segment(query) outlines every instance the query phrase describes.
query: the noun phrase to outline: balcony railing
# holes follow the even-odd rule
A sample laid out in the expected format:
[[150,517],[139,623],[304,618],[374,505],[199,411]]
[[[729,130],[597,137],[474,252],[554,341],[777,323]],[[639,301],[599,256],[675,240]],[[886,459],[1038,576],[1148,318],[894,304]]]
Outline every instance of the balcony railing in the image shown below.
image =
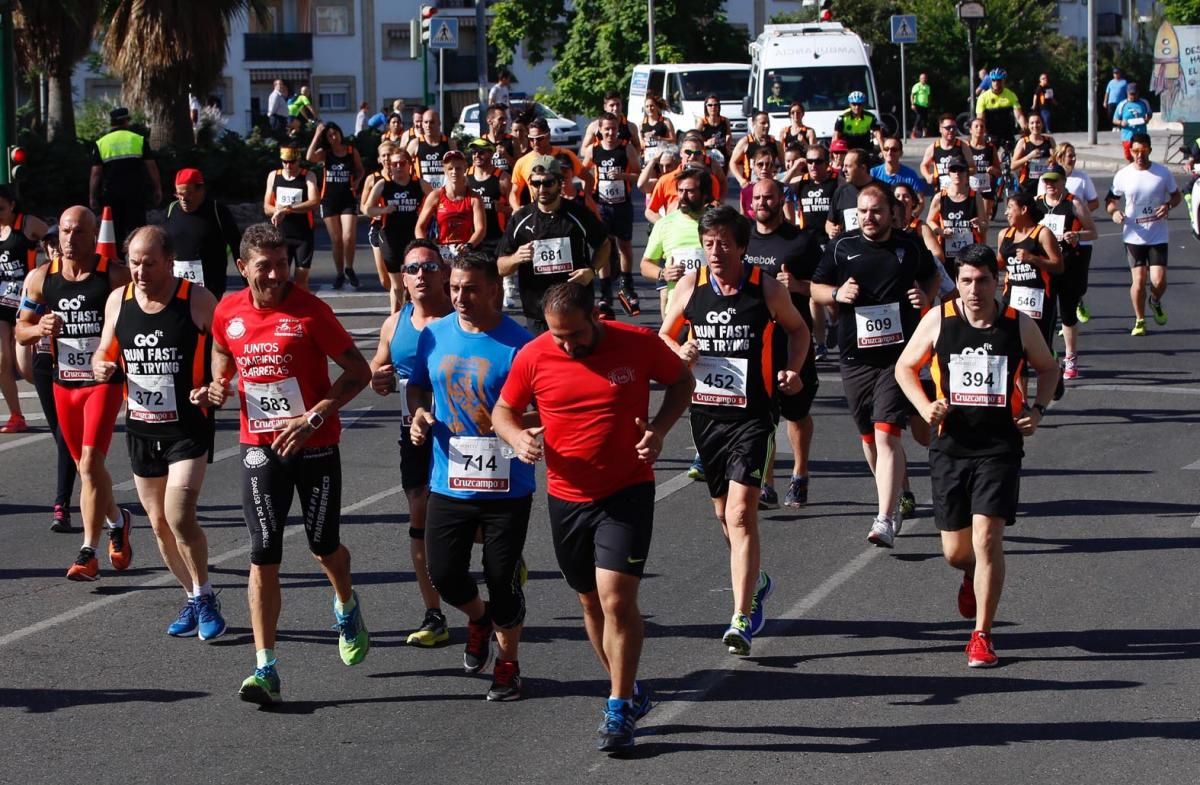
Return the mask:
[[244,61],[275,61],[286,62],[312,60],[312,33],[244,33]]

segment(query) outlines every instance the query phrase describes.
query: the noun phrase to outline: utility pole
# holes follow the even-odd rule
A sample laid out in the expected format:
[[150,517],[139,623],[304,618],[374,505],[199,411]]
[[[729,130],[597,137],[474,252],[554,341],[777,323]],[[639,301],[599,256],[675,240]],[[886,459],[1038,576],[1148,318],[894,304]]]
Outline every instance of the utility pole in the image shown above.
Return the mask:
[[1088,59],[1087,74],[1088,96],[1087,100],[1088,118],[1088,143],[1093,146],[1098,144],[1098,126],[1096,104],[1097,81],[1096,66],[1096,11],[1094,5],[1094,0],[1087,0],[1087,41]]
[[648,56],[649,65],[654,65],[656,61],[655,52],[655,37],[654,14],[654,0],[648,0],[648,39],[649,43]]
[[485,116],[487,101],[488,89],[487,35],[486,4],[477,0],[475,7],[476,30],[475,49],[477,65],[477,74],[479,102],[481,113],[481,118]]
[[14,10],[12,0],[0,0],[0,147],[5,159],[0,169],[0,183],[5,184],[10,183],[10,148],[16,143],[15,122],[16,113],[15,96],[15,83],[13,45],[14,38],[13,17]]

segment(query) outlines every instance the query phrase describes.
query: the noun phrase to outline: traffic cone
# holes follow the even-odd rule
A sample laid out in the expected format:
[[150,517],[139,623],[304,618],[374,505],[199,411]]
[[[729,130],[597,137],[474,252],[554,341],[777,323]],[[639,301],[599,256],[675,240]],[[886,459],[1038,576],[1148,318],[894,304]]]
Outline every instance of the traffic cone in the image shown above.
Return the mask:
[[100,258],[111,262],[117,260],[117,251],[115,233],[115,227],[110,206],[104,206],[97,245],[97,252]]

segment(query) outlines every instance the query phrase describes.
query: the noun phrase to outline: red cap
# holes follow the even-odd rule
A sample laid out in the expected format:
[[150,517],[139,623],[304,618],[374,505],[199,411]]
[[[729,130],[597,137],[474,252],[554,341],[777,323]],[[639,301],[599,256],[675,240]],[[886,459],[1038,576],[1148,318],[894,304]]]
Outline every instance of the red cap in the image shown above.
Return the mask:
[[847,143],[844,139],[837,139],[832,142],[829,148],[830,152],[849,152],[849,147]]
[[184,168],[177,172],[175,180],[175,185],[204,185],[204,178],[202,173],[199,169],[193,168]]

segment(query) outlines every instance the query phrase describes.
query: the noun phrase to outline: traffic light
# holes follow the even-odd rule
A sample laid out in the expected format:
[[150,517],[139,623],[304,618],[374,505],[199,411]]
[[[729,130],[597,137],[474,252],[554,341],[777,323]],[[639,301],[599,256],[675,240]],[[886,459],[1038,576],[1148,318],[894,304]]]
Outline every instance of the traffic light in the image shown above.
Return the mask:
[[437,14],[437,6],[423,5],[420,8],[421,32],[421,42],[428,43],[430,39],[432,18]]
[[27,160],[27,153],[22,147],[15,145],[11,145],[8,150],[7,164],[8,168],[8,182],[14,183],[24,176],[24,165]]

